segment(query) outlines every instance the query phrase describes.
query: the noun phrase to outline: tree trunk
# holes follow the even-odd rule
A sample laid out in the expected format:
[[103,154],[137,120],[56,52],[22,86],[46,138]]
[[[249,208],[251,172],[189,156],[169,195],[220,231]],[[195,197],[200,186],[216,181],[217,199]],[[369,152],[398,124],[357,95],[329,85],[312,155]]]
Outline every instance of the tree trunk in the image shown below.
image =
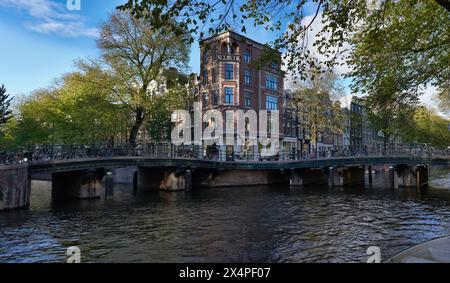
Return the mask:
[[135,121],[133,127],[132,127],[130,132],[129,143],[133,145],[137,144],[136,143],[138,133],[140,128],[142,124],[144,119],[143,110],[140,106],[136,109],[135,116]]

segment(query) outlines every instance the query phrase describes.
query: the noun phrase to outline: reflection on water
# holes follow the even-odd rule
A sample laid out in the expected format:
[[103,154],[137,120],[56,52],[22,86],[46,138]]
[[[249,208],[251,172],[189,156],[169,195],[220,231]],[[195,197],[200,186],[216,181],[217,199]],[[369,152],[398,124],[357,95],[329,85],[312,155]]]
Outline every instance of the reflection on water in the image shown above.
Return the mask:
[[378,174],[372,187],[359,187],[342,189],[321,187],[300,188],[276,187],[262,187],[205,189],[189,194],[181,193],[153,193],[133,195],[131,186],[115,184],[114,201],[106,202],[102,200],[55,203],[51,202],[51,191],[48,183],[33,182],[31,207],[27,210],[0,213],[0,262],[64,262],[66,249],[72,245],[80,246],[82,262],[309,262],[363,262],[367,260],[366,250],[370,246],[380,246],[383,260],[411,246],[436,237],[449,234],[450,206],[450,171],[434,170],[430,189],[425,194],[412,189],[385,190],[383,183],[385,176]]

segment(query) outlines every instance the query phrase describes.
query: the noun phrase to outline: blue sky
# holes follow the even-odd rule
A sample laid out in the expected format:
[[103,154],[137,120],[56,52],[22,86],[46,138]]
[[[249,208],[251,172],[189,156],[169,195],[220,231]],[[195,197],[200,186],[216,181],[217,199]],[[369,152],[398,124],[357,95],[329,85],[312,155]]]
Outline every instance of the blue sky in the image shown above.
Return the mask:
[[[123,4],[126,0],[81,0],[81,11],[71,11],[67,9],[67,0],[0,0],[0,33],[3,39],[0,45],[0,84],[4,83],[9,92],[18,96],[27,94],[36,89],[50,86],[55,79],[68,72],[74,70],[73,61],[79,58],[94,57],[99,55],[95,42],[99,24],[107,18],[117,5]],[[261,28],[254,28],[249,24],[246,35],[262,43],[273,39],[273,35]],[[191,71],[199,72],[199,55],[198,44],[193,44],[190,61]],[[305,12],[309,13],[307,6]]]
[[102,22],[121,0],[81,0],[82,6],[81,11],[69,11],[66,7],[66,0],[0,0],[0,33],[3,39],[0,45],[0,83],[4,83],[10,93],[17,95],[26,94],[35,89],[49,86],[54,79],[73,69],[73,61],[78,58],[87,57],[94,57],[98,55],[95,43],[95,36],[97,25]]

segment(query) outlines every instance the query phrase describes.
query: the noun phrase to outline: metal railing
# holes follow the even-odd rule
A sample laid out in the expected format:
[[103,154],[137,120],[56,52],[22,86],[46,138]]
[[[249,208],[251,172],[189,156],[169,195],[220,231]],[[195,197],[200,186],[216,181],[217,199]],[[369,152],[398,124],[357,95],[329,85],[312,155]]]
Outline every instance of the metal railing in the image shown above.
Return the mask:
[[364,149],[341,148],[335,147],[325,151],[308,153],[298,151],[294,152],[290,151],[286,153],[283,149],[277,154],[273,156],[262,156],[258,153],[252,152],[232,152],[220,149],[204,149],[200,146],[188,145],[176,146],[170,143],[149,143],[147,144],[107,146],[103,145],[45,145],[23,148],[13,151],[0,151],[0,164],[4,165],[26,163],[36,161],[65,160],[75,159],[109,157],[137,157],[160,158],[184,158],[204,160],[215,160],[239,162],[289,161],[300,160],[329,159],[351,157],[390,156],[423,157],[443,157],[450,156],[450,150],[438,150],[430,147],[426,147],[415,145],[393,145],[379,149]]

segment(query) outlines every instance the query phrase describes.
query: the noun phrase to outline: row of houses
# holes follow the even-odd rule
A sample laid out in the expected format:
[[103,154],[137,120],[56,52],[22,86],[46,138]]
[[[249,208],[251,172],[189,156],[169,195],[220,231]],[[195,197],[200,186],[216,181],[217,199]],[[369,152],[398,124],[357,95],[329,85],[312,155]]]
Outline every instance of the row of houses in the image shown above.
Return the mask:
[[[306,101],[302,106],[297,101],[296,93],[289,89],[284,89],[285,75],[281,68],[281,53],[231,30],[228,30],[200,42],[200,75],[194,74],[184,78],[183,82],[191,93],[192,100],[199,103],[203,114],[212,109],[217,110],[224,114],[228,110],[257,110],[279,111],[279,141],[280,149],[279,154],[285,158],[296,159],[320,156],[333,156],[346,155],[379,151],[383,148],[384,138],[381,132],[375,130],[370,126],[366,112],[359,98],[355,96],[345,97],[339,101],[333,101],[327,96],[321,97],[320,103],[327,105],[316,116],[334,116],[339,117],[339,127],[334,126],[330,121],[318,128],[312,114],[316,110]],[[197,150],[199,155],[222,153],[222,158],[252,158],[260,155],[262,145],[246,140],[242,144],[238,144],[236,139],[236,144],[202,144],[201,150]],[[168,87],[163,83],[150,88],[153,92],[164,93]],[[261,56],[269,56],[268,64],[260,66]],[[177,70],[170,70],[164,77],[177,75]],[[141,132],[141,138],[145,139],[145,132]],[[203,123],[203,128],[207,127],[209,123]],[[230,135],[237,136],[236,131]]]
[[[280,114],[280,154],[289,158],[303,158],[311,156],[317,156],[342,155],[368,152],[382,149],[384,141],[383,134],[371,128],[359,97],[346,97],[347,101],[340,101],[340,107],[335,107],[333,111],[341,111],[342,126],[338,132],[331,127],[314,132],[312,122],[308,120],[307,107],[299,109],[299,105],[295,102],[295,94],[290,90],[284,89],[285,74],[281,68],[281,53],[231,30],[228,30],[200,42],[200,72],[195,91],[203,112],[211,109],[215,109],[223,113],[228,110],[278,110]],[[260,150],[258,146],[247,147],[245,143],[241,145],[214,145],[213,148],[226,152],[227,156],[235,155],[243,157],[257,155]],[[259,59],[268,54],[272,60],[263,66],[258,65]],[[204,146],[204,152],[208,152],[208,146]],[[331,115],[331,111],[322,115]]]

